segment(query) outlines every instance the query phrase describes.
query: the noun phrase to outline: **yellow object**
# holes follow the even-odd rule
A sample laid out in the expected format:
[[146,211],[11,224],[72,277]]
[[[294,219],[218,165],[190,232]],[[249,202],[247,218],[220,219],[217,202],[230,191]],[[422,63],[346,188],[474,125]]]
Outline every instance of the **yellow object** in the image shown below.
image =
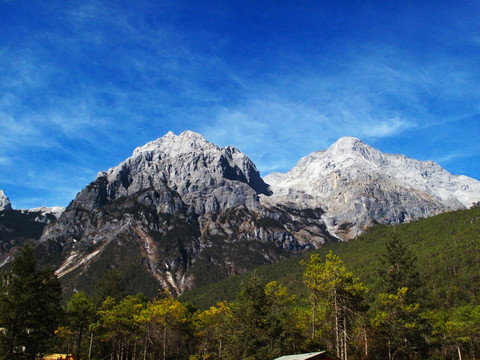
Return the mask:
[[75,358],[73,355],[69,354],[50,354],[45,356],[44,356],[42,360],[75,360]]

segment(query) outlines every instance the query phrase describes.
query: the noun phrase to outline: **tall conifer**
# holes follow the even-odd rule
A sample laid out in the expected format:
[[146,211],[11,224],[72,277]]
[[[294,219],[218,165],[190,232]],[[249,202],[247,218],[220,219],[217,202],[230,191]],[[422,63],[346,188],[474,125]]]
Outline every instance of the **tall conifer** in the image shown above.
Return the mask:
[[33,244],[27,243],[13,260],[11,270],[3,273],[0,285],[0,340],[0,359],[22,359],[33,360],[48,350],[62,312],[60,304],[61,294],[61,289],[59,281],[51,268],[37,269],[36,263],[33,252]]

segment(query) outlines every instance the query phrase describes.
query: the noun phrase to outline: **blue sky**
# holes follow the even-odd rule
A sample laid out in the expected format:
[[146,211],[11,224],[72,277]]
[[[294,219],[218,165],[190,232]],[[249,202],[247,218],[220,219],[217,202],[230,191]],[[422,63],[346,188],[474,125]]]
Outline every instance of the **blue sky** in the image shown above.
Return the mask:
[[168,132],[197,131],[219,146],[234,145],[252,158],[263,175],[276,171],[288,171],[302,156],[325,148],[344,135],[355,136],[384,152],[399,153],[422,160],[434,160],[452,173],[480,178],[480,4],[476,1],[266,1],[138,1],[0,0],[0,186],[10,198],[14,208],[67,205],[84,186],[95,179],[97,172],[114,166],[132,154],[133,149]]

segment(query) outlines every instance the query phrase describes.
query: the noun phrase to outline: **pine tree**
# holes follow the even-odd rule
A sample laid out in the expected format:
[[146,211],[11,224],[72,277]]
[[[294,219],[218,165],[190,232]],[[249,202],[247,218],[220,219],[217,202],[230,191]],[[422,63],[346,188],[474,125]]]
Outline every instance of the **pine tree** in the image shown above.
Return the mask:
[[86,296],[85,292],[81,291],[75,293],[68,302],[66,310],[67,327],[71,329],[77,339],[76,342],[76,360],[80,360],[80,355],[83,336],[85,332],[89,329],[90,324],[94,321],[95,313],[94,301]]
[[421,289],[421,282],[420,275],[417,269],[416,262],[416,257],[404,243],[403,243],[395,232],[386,241],[384,254],[379,259],[378,271],[380,278],[380,288],[381,292],[391,294],[397,294],[398,290],[404,287],[408,288],[407,296],[406,300],[410,302],[417,301],[420,296],[419,292]]
[[33,360],[48,350],[58,324],[62,309],[60,305],[61,293],[60,283],[51,268],[37,269],[36,263],[33,252],[33,244],[27,243],[13,260],[11,270],[3,273],[0,286],[0,329],[0,359],[22,359]]
[[424,358],[427,350],[426,335],[429,331],[427,324],[420,315],[420,304],[423,299],[421,293],[422,289],[420,275],[417,269],[415,256],[406,245],[402,242],[397,234],[393,233],[387,240],[385,252],[380,258],[378,272],[380,276],[380,292],[377,297],[375,308],[375,317],[373,323],[377,333],[377,351],[382,352],[390,359]]

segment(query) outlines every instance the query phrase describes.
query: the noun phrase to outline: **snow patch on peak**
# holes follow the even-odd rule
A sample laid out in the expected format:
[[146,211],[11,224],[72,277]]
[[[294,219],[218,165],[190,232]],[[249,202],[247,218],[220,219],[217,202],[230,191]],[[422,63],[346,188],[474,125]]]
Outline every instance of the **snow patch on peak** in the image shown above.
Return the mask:
[[376,162],[381,161],[383,154],[378,150],[373,148],[359,139],[352,137],[343,137],[333,144],[330,147],[326,152],[328,154],[333,157],[340,159],[344,156],[358,160],[362,158],[370,162]]
[[354,149],[360,144],[366,145],[359,139],[354,137],[346,136],[339,139],[333,144],[332,144],[330,148],[333,149]]
[[8,197],[4,194],[3,190],[0,190],[0,211],[7,210],[11,210],[12,208],[11,203]]
[[133,153],[133,158],[143,153],[154,152],[158,152],[172,156],[193,152],[195,150],[202,149],[206,147],[211,148],[209,147],[217,148],[216,145],[209,142],[200,134],[190,131],[186,131],[177,136],[171,130],[167,134],[160,138],[152,141],[142,146],[136,148]]
[[54,216],[58,219],[65,210],[65,207],[55,206],[53,207],[39,207],[30,209],[22,210],[22,212],[37,212],[41,213],[42,216],[47,216],[45,215],[50,214]]

